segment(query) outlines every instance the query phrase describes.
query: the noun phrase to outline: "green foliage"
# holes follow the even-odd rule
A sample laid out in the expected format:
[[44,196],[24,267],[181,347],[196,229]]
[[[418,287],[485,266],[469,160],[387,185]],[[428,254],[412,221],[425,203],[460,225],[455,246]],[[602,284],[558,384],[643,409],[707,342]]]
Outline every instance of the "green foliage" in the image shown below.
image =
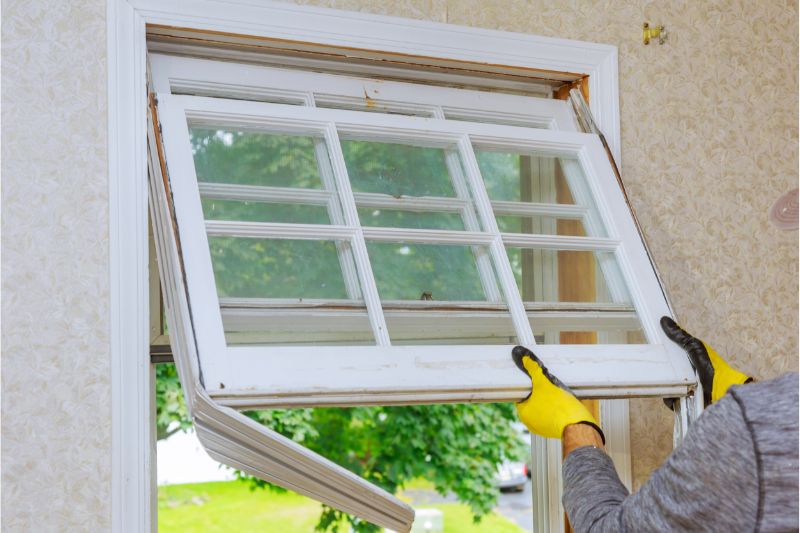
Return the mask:
[[[496,502],[497,490],[494,485],[494,476],[498,466],[503,460],[522,460],[526,447],[509,423],[517,418],[512,404],[457,404],[393,407],[326,408],[261,411],[247,412],[248,416],[337,463],[392,493],[397,493],[407,484],[417,478],[428,479],[441,494],[453,493],[470,508],[475,518],[479,519],[491,511]],[[323,505],[318,525],[319,531],[344,532],[342,524],[347,523],[358,533],[377,531],[375,527]],[[168,378],[158,386],[159,396],[180,394],[180,384],[173,379],[172,365],[158,365],[172,370],[158,373]],[[239,474],[253,488],[277,488],[261,480]],[[160,402],[159,406],[177,407],[181,402]],[[179,413],[169,413],[169,420],[179,419]],[[187,428],[190,422],[184,418],[181,425]]]
[[189,419],[176,368],[174,364],[158,364],[156,368],[156,412],[157,439],[162,440],[179,431],[184,431],[191,427],[192,423]]
[[[269,298],[347,298],[336,246],[331,242],[212,237],[209,241],[219,296],[243,296]],[[307,188],[321,188],[320,168],[329,173],[329,162],[324,147],[317,148],[321,156],[317,158],[314,139],[308,137],[203,129],[192,129],[192,147],[199,180],[241,184]],[[464,246],[414,245],[370,243],[369,253],[382,298],[419,300],[423,293],[430,293],[434,300],[485,300],[474,256],[485,251]],[[352,140],[341,143],[354,190],[396,195],[455,196],[442,149]],[[329,215],[318,206],[270,204],[203,199],[204,216],[209,219],[299,223],[330,223]],[[464,229],[459,215],[452,213],[420,213],[398,210],[374,210],[360,209],[359,213],[365,225],[418,228]]]

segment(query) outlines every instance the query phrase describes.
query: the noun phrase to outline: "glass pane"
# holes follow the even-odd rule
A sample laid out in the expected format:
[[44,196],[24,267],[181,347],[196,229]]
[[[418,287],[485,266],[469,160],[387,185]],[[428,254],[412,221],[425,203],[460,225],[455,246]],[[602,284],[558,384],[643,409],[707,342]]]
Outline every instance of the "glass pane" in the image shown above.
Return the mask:
[[478,164],[491,200],[546,203],[571,204],[575,203],[568,187],[555,178],[563,175],[561,160],[565,158],[508,152],[486,151],[476,147],[475,151]]
[[338,257],[337,244],[331,241],[264,239],[224,237],[208,237],[217,289],[219,297],[256,298],[341,299],[348,298]]
[[546,216],[526,216],[504,215],[497,215],[496,218],[500,231],[506,233],[538,234],[551,235],[574,236],[587,236],[583,224],[580,220],[562,219]]
[[217,129],[203,128],[190,128],[191,143],[198,181],[263,186],[270,186],[323,189],[314,144],[323,142],[313,137],[239,131],[222,127]]
[[389,194],[395,196],[425,196],[454,197],[455,193],[446,162],[446,151],[441,148],[422,147],[400,144],[351,140],[341,140],[342,147],[353,191]]
[[208,220],[228,220],[233,221],[295,223],[314,224],[330,224],[327,208],[323,206],[290,204],[278,204],[259,202],[224,200],[202,198],[204,217]]
[[208,237],[227,343],[233,345],[374,345],[374,337],[364,302],[359,298],[349,298],[341,268],[340,254],[346,256],[349,251],[348,243],[331,241]]
[[512,270],[524,301],[535,302],[621,303],[629,303],[630,299],[612,252],[569,251],[530,249],[507,247],[507,251]]
[[366,226],[393,227],[419,229],[465,230],[461,215],[457,213],[419,212],[383,209],[359,208],[358,212],[361,225]]
[[410,310],[384,309],[386,321],[392,344],[397,345],[420,345],[447,344],[466,345],[517,344],[517,338],[510,315],[504,305],[495,309],[482,310],[470,309],[420,309]]
[[[495,273],[485,247],[475,246],[418,244],[368,243],[368,250],[392,343],[396,345],[435,344],[515,344],[516,333],[505,303],[498,301],[488,301],[487,292],[492,291],[499,300],[500,295]],[[478,260],[488,267],[488,280],[482,280],[478,266]],[[491,283],[493,287],[485,288],[483,283]]]
[[557,329],[536,329],[537,319],[531,319],[531,325],[535,332],[538,344],[648,344],[637,318],[633,318],[629,326],[619,327],[610,327],[594,330],[588,328],[584,331],[561,330]]
[[375,345],[374,337],[365,307],[362,301],[350,306],[347,302],[332,302],[327,306],[320,304],[312,308],[288,304],[283,306],[274,305],[266,308],[257,309],[224,305],[222,309],[222,315],[227,344],[246,345],[277,345],[282,346],[313,345]]
[[487,255],[486,248],[457,245],[446,245],[391,243],[368,243],[367,247],[380,296],[382,300],[465,301],[486,301],[486,297],[477,266],[476,255]]

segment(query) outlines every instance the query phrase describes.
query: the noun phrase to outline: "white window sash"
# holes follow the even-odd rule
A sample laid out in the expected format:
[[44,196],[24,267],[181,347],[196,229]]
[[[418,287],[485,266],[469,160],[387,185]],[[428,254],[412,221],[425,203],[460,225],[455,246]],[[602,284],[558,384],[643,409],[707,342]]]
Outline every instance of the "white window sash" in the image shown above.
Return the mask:
[[[612,251],[649,345],[622,345],[536,346],[536,351],[549,367],[582,396],[625,397],[632,395],[683,395],[693,383],[693,374],[683,352],[666,339],[658,326],[658,319],[670,312],[599,139],[589,134],[467,122],[191,96],[159,95],[159,108],[185,263],[192,266],[185,274],[192,308],[198,310],[195,329],[206,386],[211,396],[230,406],[257,406],[338,405],[517,400],[525,394],[530,384],[509,361],[510,346],[391,346],[365,248],[357,248],[366,239],[481,244],[489,247],[500,270],[499,277],[519,340],[525,344],[534,345],[531,327],[507,262],[505,244],[530,248],[607,250]],[[241,236],[346,239],[353,245],[365,302],[378,345],[354,347],[260,347],[226,346],[206,234],[208,230]],[[187,119],[193,124],[324,136],[329,146],[347,226],[204,222],[189,142]],[[483,190],[483,197],[476,196],[477,209],[488,232],[459,232],[359,227],[346,173],[336,136],[459,147],[473,192]],[[577,158],[586,177],[586,186],[597,207],[598,224],[605,226],[608,238],[499,234],[472,153],[472,144],[496,149],[527,150]]]

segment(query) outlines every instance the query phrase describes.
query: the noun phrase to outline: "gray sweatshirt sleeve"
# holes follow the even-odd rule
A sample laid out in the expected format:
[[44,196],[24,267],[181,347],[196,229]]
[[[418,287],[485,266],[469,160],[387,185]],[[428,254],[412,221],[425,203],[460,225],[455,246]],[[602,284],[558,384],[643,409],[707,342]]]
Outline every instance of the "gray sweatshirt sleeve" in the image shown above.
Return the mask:
[[663,531],[754,531],[759,501],[758,466],[753,442],[740,406],[730,394],[709,408],[694,425],[684,442],[635,494],[630,495],[619,479],[611,459],[602,451],[591,447],[579,448],[568,456],[563,465],[564,486],[563,505],[576,533]]

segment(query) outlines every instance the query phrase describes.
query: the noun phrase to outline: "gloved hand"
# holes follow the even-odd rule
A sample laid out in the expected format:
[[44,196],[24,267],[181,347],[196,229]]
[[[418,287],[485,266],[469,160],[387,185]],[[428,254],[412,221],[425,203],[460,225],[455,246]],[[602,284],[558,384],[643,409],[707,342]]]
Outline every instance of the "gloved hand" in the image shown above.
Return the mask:
[[[723,397],[731,386],[746,383],[752,381],[750,377],[728,365],[717,352],[700,340],[694,337],[681,328],[675,321],[665,315],[661,320],[661,325],[668,338],[680,345],[687,353],[690,361],[696,372],[703,388],[705,407]],[[671,405],[665,398],[665,402],[671,409]]]
[[512,357],[517,367],[528,375],[532,382],[532,391],[525,399],[517,404],[518,416],[531,432],[544,437],[561,439],[566,426],[573,424],[586,424],[596,429],[605,444],[605,438],[598,424],[590,412],[575,396],[570,389],[547,370],[533,352],[522,346],[516,346],[512,352]]

